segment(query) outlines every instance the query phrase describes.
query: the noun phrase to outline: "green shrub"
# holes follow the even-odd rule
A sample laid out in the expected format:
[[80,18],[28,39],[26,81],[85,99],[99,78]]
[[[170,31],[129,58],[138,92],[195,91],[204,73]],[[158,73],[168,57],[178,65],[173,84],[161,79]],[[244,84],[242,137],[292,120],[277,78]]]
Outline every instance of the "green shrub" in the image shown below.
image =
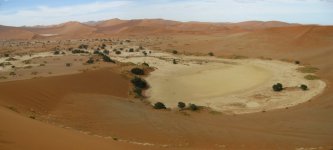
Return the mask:
[[186,105],[184,102],[178,102],[178,108],[183,109],[187,106]]
[[66,67],[69,67],[73,64],[70,63],[66,63]]
[[162,102],[158,102],[154,104],[154,109],[166,109],[166,107]]
[[213,52],[209,52],[208,55],[210,56],[214,56],[214,53]]
[[304,84],[303,84],[299,87],[304,91],[308,90],[308,86]]
[[105,49],[106,48],[106,44],[102,44],[101,49]]
[[146,51],[141,52],[145,55],[143,56],[147,56],[148,55]]
[[132,71],[131,72],[136,75],[144,75],[144,70],[139,68],[134,68],[130,70]]
[[134,50],[135,49],[131,48],[130,47],[129,52],[134,52]]
[[177,64],[177,60],[175,59],[173,59],[173,64]]
[[109,53],[109,50],[103,50],[103,52],[105,55],[109,55],[110,51]]
[[172,53],[174,54],[178,54],[178,51],[177,50],[173,50]]
[[55,55],[59,55],[60,53],[60,51],[54,51],[53,55],[54,54]]
[[141,64],[144,66],[149,67],[149,64],[145,62]]
[[72,50],[72,54],[86,53],[90,53],[88,52],[83,50],[75,49],[76,50]]
[[278,92],[283,90],[283,85],[280,83],[278,83],[272,86],[272,87],[274,91]]
[[88,45],[82,44],[81,44],[77,47],[80,49],[88,49]]
[[138,77],[134,77],[131,81],[131,82],[135,87],[139,88],[144,89],[148,87],[148,85],[146,81]]
[[105,55],[101,56],[103,57],[103,61],[106,62],[117,63],[109,57],[110,56]]
[[93,58],[89,58],[89,60],[85,63],[89,64],[93,64],[94,62]]
[[134,87],[133,91],[136,95],[136,97],[142,97],[142,89],[140,88]]
[[194,104],[190,104],[189,107],[190,110],[195,111],[199,109],[199,107],[198,106]]
[[295,64],[300,64],[300,61],[295,61]]
[[100,54],[100,51],[98,50],[96,50],[92,53],[95,54]]
[[116,54],[119,55],[121,54],[121,51],[116,51]]

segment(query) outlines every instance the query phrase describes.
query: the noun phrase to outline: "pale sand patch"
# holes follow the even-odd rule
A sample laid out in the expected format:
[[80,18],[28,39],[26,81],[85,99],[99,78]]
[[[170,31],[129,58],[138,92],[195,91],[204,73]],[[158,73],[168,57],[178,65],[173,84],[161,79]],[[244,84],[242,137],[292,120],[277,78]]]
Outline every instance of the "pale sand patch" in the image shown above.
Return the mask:
[[[152,103],[160,101],[164,103],[169,107],[173,108],[177,107],[177,103],[181,101],[209,107],[222,112],[236,114],[257,112],[290,107],[307,101],[319,94],[323,91],[326,85],[322,80],[308,80],[304,79],[304,74],[295,70],[300,66],[295,64],[279,61],[271,60],[249,59],[242,59],[238,60],[232,59],[224,59],[212,57],[204,57],[176,55],[158,52],[153,52],[150,56],[144,57],[139,53],[124,54],[113,58],[123,62],[141,63],[146,62],[150,65],[157,68],[150,76],[146,78],[151,87],[146,93]],[[286,87],[295,87],[305,83],[309,88],[308,92],[298,89],[290,91],[274,92],[272,89],[272,85],[280,82]],[[173,64],[172,59],[177,59],[180,64]]]
[[162,101],[171,107],[176,107],[179,101],[190,102],[198,104],[205,100],[213,99],[219,97],[236,92],[256,87],[264,82],[272,76],[269,71],[257,67],[252,65],[233,65],[221,63],[206,63],[201,65],[193,64],[188,66],[184,65],[174,65],[169,68],[159,69],[152,73],[147,79],[152,88],[146,92],[150,96],[150,100],[157,101]]

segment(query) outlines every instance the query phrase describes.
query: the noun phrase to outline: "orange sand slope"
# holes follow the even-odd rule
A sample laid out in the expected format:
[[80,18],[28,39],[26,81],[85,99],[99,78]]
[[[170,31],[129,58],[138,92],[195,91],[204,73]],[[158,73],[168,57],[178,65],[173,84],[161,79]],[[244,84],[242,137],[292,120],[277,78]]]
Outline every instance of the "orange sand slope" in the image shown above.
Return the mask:
[[[137,100],[130,101],[108,95],[118,90],[105,90],[106,93],[97,91],[107,88],[118,87],[120,84],[109,84],[109,86],[96,86],[108,82],[115,82],[121,80],[102,70],[75,75],[71,75],[1,83],[1,91],[8,90],[2,94],[9,96],[0,98],[5,106],[18,106],[17,109],[21,114],[30,113],[32,108],[38,114],[37,119],[43,120],[45,115],[55,119],[51,123],[61,124],[96,135],[106,137],[116,137],[125,141],[128,146],[146,143],[154,145],[145,147],[142,149],[159,148],[166,146],[170,148],[196,148],[201,149],[205,148],[214,149],[225,147],[232,149],[274,149],[294,149],[298,147],[330,147],[333,136],[332,122],[329,117],[331,113],[329,102],[330,98],[326,93],[317,100],[284,110],[271,111],[264,113],[258,113],[234,116],[218,114],[212,114],[205,112],[186,115],[175,112],[157,111]],[[92,147],[96,148],[93,141],[104,143],[104,139],[98,139],[70,131],[65,131],[19,116],[2,108],[3,123],[1,123],[1,133],[4,133],[21,128],[31,132],[30,141],[41,141],[46,140],[45,145],[53,145],[48,143],[56,140],[50,139],[63,132],[71,134],[65,137],[60,138],[72,144],[77,142],[84,146],[81,142],[87,143],[87,149]],[[13,132],[13,138],[7,138],[6,134],[1,134],[3,145],[12,148],[16,147],[21,139],[25,142],[20,132]],[[75,83],[75,78],[82,79],[86,77],[100,77],[95,84],[88,80],[83,80],[79,83]],[[60,83],[66,91],[74,91],[70,93],[62,93],[56,94],[52,92]],[[37,95],[43,95],[38,99],[25,102],[26,94]],[[64,143],[55,143],[65,149],[71,149],[71,145]],[[50,102],[48,98],[61,94],[63,97]],[[117,147],[112,140],[106,143],[110,148]],[[20,144],[25,147],[36,146],[30,142]],[[47,91],[34,90],[41,86],[45,89],[52,89]],[[47,134],[36,132],[43,131],[43,127],[39,130],[39,126],[44,126]],[[90,86],[93,92],[87,92],[85,86]],[[84,142],[85,136],[92,141]],[[8,124],[10,119],[15,119],[12,124]],[[42,107],[47,111],[38,111]],[[30,127],[30,123],[25,124],[24,122],[31,122],[31,126],[38,128]],[[81,90],[76,85],[82,85]],[[16,144],[10,144],[16,141]]]

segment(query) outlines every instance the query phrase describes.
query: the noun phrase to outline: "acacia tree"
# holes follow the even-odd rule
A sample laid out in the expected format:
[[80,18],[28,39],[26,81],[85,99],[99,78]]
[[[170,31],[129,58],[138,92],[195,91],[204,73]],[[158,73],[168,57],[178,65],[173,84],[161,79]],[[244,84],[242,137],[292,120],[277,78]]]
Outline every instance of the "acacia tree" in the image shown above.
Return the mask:
[[157,109],[166,109],[166,107],[162,102],[158,102],[154,104],[154,108]]
[[272,86],[272,87],[274,91],[279,92],[283,90],[283,85],[280,83],[278,83]]
[[183,109],[187,106],[186,105],[184,102],[178,102],[178,108]]

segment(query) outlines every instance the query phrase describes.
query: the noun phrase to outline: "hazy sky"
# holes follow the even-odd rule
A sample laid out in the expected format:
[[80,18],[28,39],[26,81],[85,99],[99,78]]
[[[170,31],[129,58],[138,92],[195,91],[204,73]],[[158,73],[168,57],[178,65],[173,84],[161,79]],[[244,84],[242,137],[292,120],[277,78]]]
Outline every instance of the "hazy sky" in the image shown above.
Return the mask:
[[0,0],[0,24],[5,25],[17,26],[28,25],[45,25],[61,23],[68,21],[95,21],[115,18],[128,19],[159,18],[182,21],[228,22],[237,22],[253,20],[258,20],[265,21],[276,20],[294,23],[316,24],[333,25],[333,0],[97,0],[42,0]]

